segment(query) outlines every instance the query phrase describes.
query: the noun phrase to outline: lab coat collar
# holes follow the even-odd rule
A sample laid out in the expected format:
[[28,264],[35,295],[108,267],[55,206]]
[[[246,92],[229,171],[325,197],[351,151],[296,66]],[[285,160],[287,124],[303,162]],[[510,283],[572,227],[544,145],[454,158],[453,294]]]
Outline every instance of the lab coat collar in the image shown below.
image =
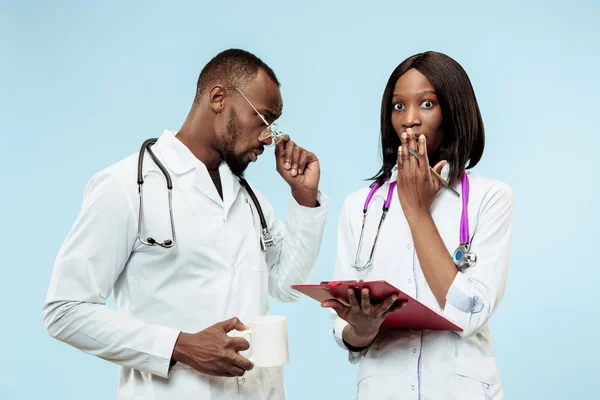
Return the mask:
[[165,129],[163,133],[159,138],[156,144],[157,148],[159,148],[166,164],[171,171],[176,174],[183,174],[190,171],[196,167],[199,161],[187,147],[180,141],[176,137],[174,132]]
[[227,210],[231,207],[241,186],[238,180],[233,174],[225,162],[221,162],[219,166],[219,171],[223,193],[223,201],[220,197],[205,165],[199,160],[194,155],[175,135],[173,131],[165,130],[158,140],[156,144],[160,151],[167,166],[174,174],[179,175],[189,172],[195,169],[195,187],[210,199],[216,203],[223,206]]

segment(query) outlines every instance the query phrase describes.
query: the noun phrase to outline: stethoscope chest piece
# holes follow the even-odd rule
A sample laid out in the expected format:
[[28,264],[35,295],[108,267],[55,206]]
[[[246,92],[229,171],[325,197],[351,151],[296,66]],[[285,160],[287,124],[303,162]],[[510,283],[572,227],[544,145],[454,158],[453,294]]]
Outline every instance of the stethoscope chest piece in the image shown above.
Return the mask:
[[272,233],[267,229],[263,229],[261,234],[260,236],[260,240],[261,250],[266,251],[268,247],[273,247],[275,244],[275,240]]
[[453,261],[457,268],[461,271],[466,268],[474,267],[477,261],[477,257],[476,254],[469,251],[469,243],[465,243],[460,245],[456,249],[453,254]]

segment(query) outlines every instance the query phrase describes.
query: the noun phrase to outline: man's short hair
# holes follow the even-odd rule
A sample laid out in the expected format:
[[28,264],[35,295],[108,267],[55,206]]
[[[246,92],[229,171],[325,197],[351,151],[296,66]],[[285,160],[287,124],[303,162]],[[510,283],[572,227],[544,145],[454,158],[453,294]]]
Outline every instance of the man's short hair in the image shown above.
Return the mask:
[[259,58],[253,54],[244,50],[238,49],[228,49],[218,54],[206,64],[199,75],[195,102],[197,103],[206,90],[210,85],[218,82],[228,87],[235,87],[242,88],[248,85],[256,76],[259,69],[263,69],[279,88],[280,84],[273,70]]

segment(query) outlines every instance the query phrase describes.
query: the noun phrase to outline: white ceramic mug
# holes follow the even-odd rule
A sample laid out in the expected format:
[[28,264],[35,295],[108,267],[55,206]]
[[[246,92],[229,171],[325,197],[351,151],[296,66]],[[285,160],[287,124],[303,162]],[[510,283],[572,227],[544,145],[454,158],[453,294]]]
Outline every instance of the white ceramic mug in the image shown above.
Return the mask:
[[250,347],[249,351],[250,355],[249,359],[258,367],[278,367],[287,364],[289,359],[286,319],[284,316],[262,316],[254,318],[247,324],[250,329],[240,332],[239,335],[245,338],[250,343]]

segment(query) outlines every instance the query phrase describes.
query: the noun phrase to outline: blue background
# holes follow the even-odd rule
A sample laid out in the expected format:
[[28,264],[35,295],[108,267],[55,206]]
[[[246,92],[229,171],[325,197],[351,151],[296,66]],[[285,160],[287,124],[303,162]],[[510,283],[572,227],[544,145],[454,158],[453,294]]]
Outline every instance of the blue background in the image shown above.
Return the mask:
[[[95,172],[136,151],[143,140],[180,127],[191,105],[199,70],[217,52],[235,46],[254,52],[273,68],[282,83],[285,110],[279,125],[321,158],[322,172],[321,187],[332,201],[319,263],[311,282],[331,278],[338,216],[343,199],[379,169],[378,131],[381,95],[390,73],[407,56],[430,49],[448,53],[464,67],[472,80],[486,125],[486,152],[476,172],[507,182],[517,195],[512,254],[507,293],[491,323],[496,355],[507,399],[589,398],[598,385],[598,281],[597,237],[599,221],[597,164],[592,159],[600,142],[598,127],[600,52],[599,3],[594,1],[466,2],[448,1],[316,2],[237,1],[219,2],[152,2],[0,1],[0,241],[2,245],[0,295],[2,322],[0,332],[0,399],[116,399],[118,366],[92,357],[48,337],[42,323],[42,308],[54,259],[80,208],[84,184]],[[306,297],[296,305],[272,304],[272,313],[288,316],[291,361],[286,370],[289,399],[351,399],[355,392],[355,369],[328,335],[328,313]],[[270,200],[283,219],[289,190],[275,172],[273,158],[266,153],[247,175]]]

